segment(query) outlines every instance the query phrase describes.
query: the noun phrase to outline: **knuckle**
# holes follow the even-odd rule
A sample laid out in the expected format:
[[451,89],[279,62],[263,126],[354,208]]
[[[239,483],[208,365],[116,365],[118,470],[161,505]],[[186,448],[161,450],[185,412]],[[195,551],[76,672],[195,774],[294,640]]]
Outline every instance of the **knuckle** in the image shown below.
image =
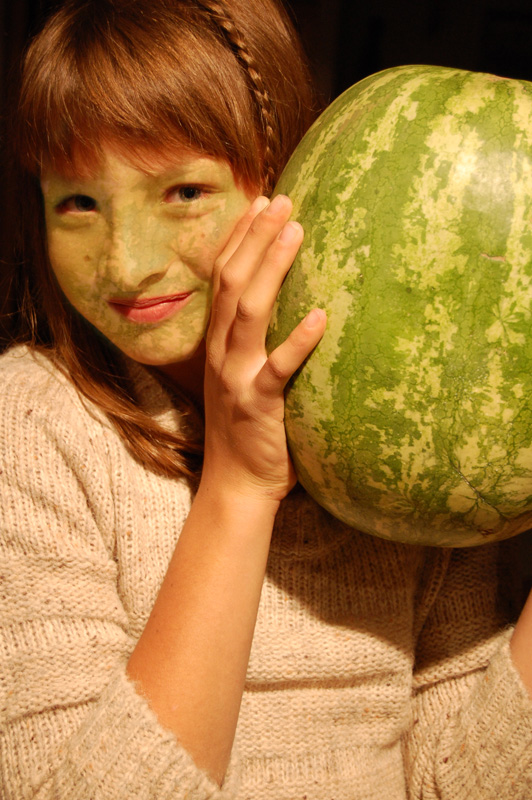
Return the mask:
[[270,372],[273,377],[278,380],[283,381],[288,378],[290,373],[288,373],[285,367],[279,358],[273,354],[268,358]]
[[256,318],[257,314],[257,309],[255,305],[248,299],[241,297],[237,303],[236,312],[236,318],[243,323],[252,321]]
[[253,219],[248,229],[248,234],[252,236],[256,236],[263,230],[264,226],[264,215],[259,215]]
[[253,219],[248,229],[248,235],[253,238],[261,241],[265,236],[270,237],[280,228],[280,222],[274,215],[270,214],[261,213]]
[[219,376],[219,381],[221,393],[221,396],[234,395],[237,393],[238,385],[234,371],[227,367],[225,364],[220,371]]
[[232,292],[237,284],[235,272],[226,265],[220,270],[219,277],[219,288],[220,292],[225,293]]

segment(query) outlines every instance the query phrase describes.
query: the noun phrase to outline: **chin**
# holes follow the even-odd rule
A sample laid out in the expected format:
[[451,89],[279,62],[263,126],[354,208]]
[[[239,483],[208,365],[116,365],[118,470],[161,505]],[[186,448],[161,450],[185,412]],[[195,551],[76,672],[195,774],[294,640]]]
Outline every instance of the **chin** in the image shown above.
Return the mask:
[[160,353],[146,352],[141,349],[137,350],[133,348],[124,349],[123,352],[131,359],[142,365],[156,367],[162,370],[170,370],[188,362],[201,358],[203,359],[205,351],[204,341],[202,338],[199,342],[195,342],[189,348],[184,348],[178,352],[166,352]]
[[141,365],[162,368],[171,366],[177,363],[185,362],[194,357],[194,352],[176,355],[148,355],[141,352],[131,351],[124,351],[127,356]]

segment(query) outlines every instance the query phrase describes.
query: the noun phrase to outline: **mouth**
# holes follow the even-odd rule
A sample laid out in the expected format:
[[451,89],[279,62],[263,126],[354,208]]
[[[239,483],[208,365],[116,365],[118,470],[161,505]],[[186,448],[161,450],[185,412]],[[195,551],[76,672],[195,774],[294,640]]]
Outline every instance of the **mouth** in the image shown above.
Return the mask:
[[119,298],[110,298],[107,302],[111,308],[123,317],[134,323],[145,324],[156,323],[168,318],[187,304],[193,293],[191,292],[183,292],[174,295],[159,297],[127,299]]

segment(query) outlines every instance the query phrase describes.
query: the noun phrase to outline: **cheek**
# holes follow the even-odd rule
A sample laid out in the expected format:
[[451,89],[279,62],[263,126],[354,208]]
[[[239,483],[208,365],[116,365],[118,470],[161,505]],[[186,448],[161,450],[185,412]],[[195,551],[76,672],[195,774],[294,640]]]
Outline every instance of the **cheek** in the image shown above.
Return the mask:
[[237,224],[252,204],[250,200],[243,196],[230,203],[216,215],[209,220],[209,225],[202,229],[197,242],[198,252],[201,252],[206,262],[210,262],[210,275],[214,266],[214,262],[223,251],[229,242]]
[[199,278],[205,281],[210,281],[216,259],[222,251],[226,244],[232,231],[232,227],[228,230],[221,224],[219,219],[213,217],[181,229],[178,236],[173,239],[172,248],[181,261],[185,263]]
[[84,247],[80,247],[79,242],[73,243],[64,237],[51,235],[48,240],[48,253],[52,270],[61,289],[72,304],[77,307],[85,306],[93,302],[94,284],[95,273],[94,260]]

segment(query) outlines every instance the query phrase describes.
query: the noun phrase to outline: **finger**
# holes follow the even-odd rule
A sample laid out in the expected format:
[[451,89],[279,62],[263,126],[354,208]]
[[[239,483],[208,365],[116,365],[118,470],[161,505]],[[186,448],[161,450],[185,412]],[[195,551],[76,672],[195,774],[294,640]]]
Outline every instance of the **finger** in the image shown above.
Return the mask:
[[238,230],[231,239],[228,245],[217,259],[215,264],[213,286],[215,293],[225,285],[230,286],[246,285],[262,259],[267,248],[280,232],[283,226],[288,220],[292,211],[292,204],[288,197],[279,194],[270,204],[269,200],[260,212],[255,210],[260,207],[260,202],[253,203],[250,209],[252,216],[246,229],[247,214],[237,226]]
[[319,342],[325,330],[327,320],[325,311],[321,309],[313,309],[296,327],[282,344],[272,351],[257,377],[256,385],[258,392],[268,396],[279,395],[284,389],[288,381],[316,346]]
[[207,340],[212,341],[213,330],[216,325],[217,306],[216,299],[219,292],[220,278],[220,274],[226,263],[233,255],[241,243],[255,217],[269,205],[270,201],[267,197],[259,196],[252,203],[248,210],[237,223],[230,237],[223,250],[216,259],[214,266],[212,278],[213,298],[213,302],[211,307],[209,327],[207,334]]
[[264,341],[276,298],[283,282],[296,256],[303,239],[303,229],[300,224],[290,220],[283,228],[278,236],[270,246],[259,268],[245,291],[237,303],[234,323],[232,331],[232,344],[238,353],[244,356],[258,347],[264,353]]
[[287,197],[279,195],[261,212],[255,216],[241,242],[229,260],[221,270],[216,265],[213,278],[213,286],[214,294],[211,319],[210,338],[225,337],[233,323],[238,301],[261,264],[269,247],[276,238],[288,220],[292,209],[292,204]]
[[215,261],[219,272],[235,252],[241,243],[255,217],[262,211],[269,206],[270,201],[267,197],[259,196],[254,200],[249,208],[237,223],[230,237],[223,250]]

